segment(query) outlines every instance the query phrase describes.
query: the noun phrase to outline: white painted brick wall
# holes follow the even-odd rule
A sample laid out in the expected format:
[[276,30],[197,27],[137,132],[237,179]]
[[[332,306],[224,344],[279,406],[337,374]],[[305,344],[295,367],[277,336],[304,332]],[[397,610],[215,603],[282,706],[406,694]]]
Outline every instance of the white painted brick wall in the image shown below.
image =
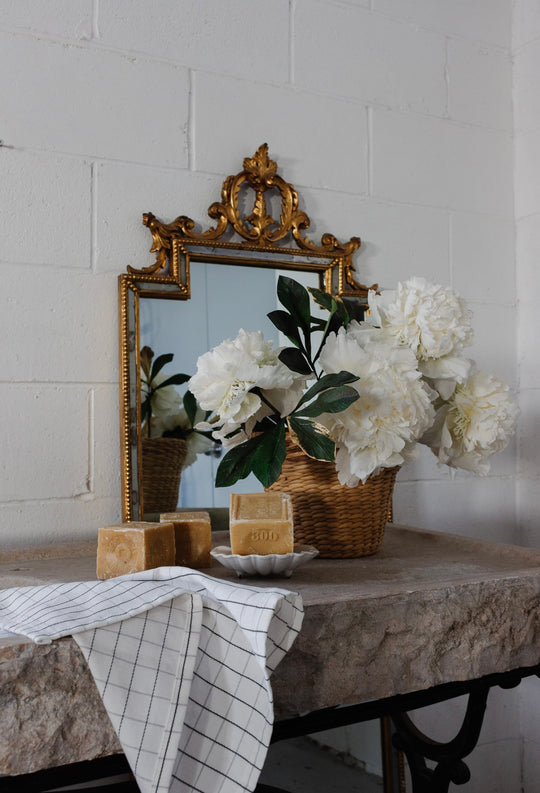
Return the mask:
[[[512,116],[511,0],[201,0],[156,0],[151,5],[141,0],[0,0],[0,200],[2,224],[0,267],[4,288],[0,314],[2,423],[0,514],[3,547],[11,548],[93,538],[99,525],[120,518],[118,435],[116,277],[128,264],[149,265],[151,238],[140,222],[144,210],[169,220],[184,212],[207,226],[207,207],[217,198],[223,177],[240,170],[242,159],[266,140],[282,172],[299,190],[302,203],[312,220],[311,237],[330,231],[340,238],[360,235],[364,243],[357,260],[360,280],[387,288],[416,273],[457,287],[472,300],[478,337],[472,351],[481,365],[517,384],[516,342],[519,333],[523,420],[519,523],[515,519],[516,444],[500,455],[486,479],[460,474],[453,480],[427,452],[401,475],[396,492],[396,519],[479,537],[540,543],[537,502],[539,468],[535,437],[540,355],[536,341],[540,196],[540,111],[538,93],[540,14],[537,0],[517,0],[514,18],[516,116]],[[506,792],[519,789],[520,743],[515,709],[483,742],[482,762],[505,756],[505,769],[497,775]],[[512,122],[515,126],[518,278],[515,268]],[[540,739],[530,722],[524,722],[525,762]],[[474,793],[494,793],[489,781]]]
[[[517,488],[518,529],[522,543],[540,548],[540,530],[538,494],[540,483],[540,348],[538,342],[538,302],[536,297],[540,288],[540,189],[540,103],[538,95],[540,76],[540,6],[536,0],[517,0],[514,12],[514,85],[516,233],[517,293],[519,301],[518,323],[520,400],[522,413],[519,443],[519,475]],[[540,793],[540,724],[538,719],[540,692],[537,679],[531,679],[521,686],[523,749],[523,790],[527,793]]]

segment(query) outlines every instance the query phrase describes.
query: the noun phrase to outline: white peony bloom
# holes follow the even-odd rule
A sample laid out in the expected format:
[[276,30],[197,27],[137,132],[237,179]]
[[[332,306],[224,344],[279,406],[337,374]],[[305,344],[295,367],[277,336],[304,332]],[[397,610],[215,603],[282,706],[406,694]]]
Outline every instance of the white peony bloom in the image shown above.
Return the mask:
[[418,363],[418,367],[431,386],[437,391],[442,399],[449,399],[458,383],[464,383],[467,379],[473,365],[472,361],[457,355],[447,355],[437,359],[430,359],[426,361],[420,360]]
[[482,371],[475,370],[464,384],[458,384],[451,398],[439,407],[433,426],[420,441],[429,446],[440,462],[454,468],[462,468],[478,474],[487,474],[490,467],[489,456],[505,448],[514,431],[518,413],[518,409],[509,392],[508,386],[497,378]]
[[266,342],[261,331],[247,332],[241,329],[234,340],[226,340],[198,358],[197,371],[189,382],[189,388],[203,409],[215,412],[219,417],[220,422],[233,422],[241,424],[258,412],[263,403],[259,396],[251,391],[256,387],[264,391],[274,389],[289,389],[299,377],[278,360],[279,350],[272,350],[272,341]]
[[424,278],[414,277],[405,282],[399,283],[396,291],[385,291],[378,295],[371,289],[368,298],[370,313],[369,322],[385,329],[397,339],[410,347],[419,361],[427,361],[453,355],[457,351],[472,342],[471,314],[461,296],[452,289],[431,283]]
[[336,443],[336,466],[341,484],[355,486],[383,468],[402,464],[415,456],[415,444],[431,424],[434,416],[432,401],[436,394],[422,381],[415,356],[409,348],[396,342],[383,330],[353,321],[347,328],[329,335],[320,357],[320,365],[327,374],[346,370],[360,377],[353,385],[360,394],[360,398],[341,413],[323,415],[320,420],[329,430]]

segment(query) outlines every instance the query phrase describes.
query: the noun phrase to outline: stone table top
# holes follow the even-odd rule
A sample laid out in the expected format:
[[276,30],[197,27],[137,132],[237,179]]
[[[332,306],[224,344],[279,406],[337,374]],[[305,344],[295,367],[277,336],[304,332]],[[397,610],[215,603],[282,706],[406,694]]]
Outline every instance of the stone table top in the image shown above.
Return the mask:
[[[437,684],[465,680],[540,663],[540,550],[474,540],[458,536],[394,525],[388,526],[381,550],[374,556],[345,560],[315,559],[294,571],[291,578],[249,579],[248,583],[296,590],[303,596],[305,616],[301,633],[272,678],[277,718],[281,718],[340,704],[351,704],[426,689]],[[48,645],[36,645],[22,637],[0,638],[0,773],[21,773],[113,753],[120,748],[83,657],[73,639],[65,638]],[[95,579],[95,549],[88,546],[63,549],[63,558],[25,559],[23,554],[0,562],[0,588],[67,581]],[[237,578],[234,573],[217,564],[203,572],[225,579]],[[216,545],[224,543],[224,535],[216,535]]]

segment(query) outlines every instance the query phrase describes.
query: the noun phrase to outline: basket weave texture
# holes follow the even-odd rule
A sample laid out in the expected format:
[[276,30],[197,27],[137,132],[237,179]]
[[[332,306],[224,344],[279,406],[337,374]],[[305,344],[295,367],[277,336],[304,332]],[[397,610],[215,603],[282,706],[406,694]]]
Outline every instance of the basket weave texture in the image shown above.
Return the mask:
[[382,469],[380,473],[367,479],[366,483],[350,488],[339,483],[334,464],[309,458],[299,447],[287,442],[287,454],[279,479],[268,489],[290,493],[292,499],[295,543],[314,545],[322,558],[349,558],[369,555],[378,551],[382,543],[386,523],[391,519],[392,497],[395,480],[399,467]]
[[142,473],[143,507],[144,513],[173,512],[177,509],[182,469],[186,458],[187,449],[186,440],[175,438],[159,438],[142,438]]

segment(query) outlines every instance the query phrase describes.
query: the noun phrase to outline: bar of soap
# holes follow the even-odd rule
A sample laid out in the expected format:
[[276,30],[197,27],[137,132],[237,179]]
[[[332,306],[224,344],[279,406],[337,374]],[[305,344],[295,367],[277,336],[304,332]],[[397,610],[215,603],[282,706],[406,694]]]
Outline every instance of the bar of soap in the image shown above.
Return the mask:
[[291,553],[294,546],[292,503],[289,494],[278,492],[266,492],[247,494],[230,494],[230,536],[232,553],[242,555],[257,554],[262,555]]
[[210,553],[212,544],[211,535],[211,524],[209,512],[204,511],[166,513],[161,514],[159,519],[163,522],[172,523],[174,529],[176,552],[175,561],[176,565],[200,569],[211,566],[211,558]]
[[133,521],[100,528],[98,532],[97,567],[97,577],[101,580],[163,566],[175,566],[175,550],[174,529],[172,523],[144,522]]

